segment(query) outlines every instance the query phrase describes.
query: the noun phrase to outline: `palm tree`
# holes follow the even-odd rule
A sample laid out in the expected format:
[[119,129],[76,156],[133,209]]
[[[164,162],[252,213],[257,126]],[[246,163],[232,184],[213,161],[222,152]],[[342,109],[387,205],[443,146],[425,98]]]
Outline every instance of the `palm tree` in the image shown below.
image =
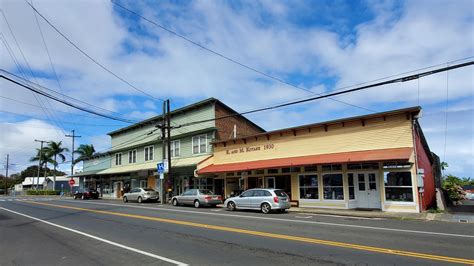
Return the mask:
[[[37,155],[31,158],[30,159],[31,162],[34,162],[39,161],[40,168],[40,170],[42,166],[44,169],[44,175],[46,178],[47,174],[47,164],[49,163],[53,163],[53,161],[49,155],[49,151],[48,147],[43,147],[43,149],[42,150],[37,148]],[[36,181],[39,182],[39,181],[40,180]]]
[[63,153],[69,151],[66,147],[62,147],[62,141],[57,142],[51,141],[50,141],[47,147],[47,151],[46,151],[49,158],[53,158],[52,161],[54,168],[54,170],[53,175],[54,173],[53,182],[53,190],[55,190],[56,174],[56,169],[59,163],[58,164],[58,159],[60,159],[62,163],[63,162],[67,159],[66,158]]
[[95,150],[93,145],[91,144],[89,145],[85,144],[81,144],[74,152],[74,153],[79,155],[79,157],[78,158],[74,160],[74,164],[87,159],[91,157],[95,154]]

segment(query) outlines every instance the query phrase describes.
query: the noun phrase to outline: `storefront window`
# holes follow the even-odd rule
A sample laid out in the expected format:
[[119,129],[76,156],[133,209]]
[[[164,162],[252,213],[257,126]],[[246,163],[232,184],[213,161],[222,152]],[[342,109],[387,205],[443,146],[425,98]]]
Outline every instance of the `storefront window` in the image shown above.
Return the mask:
[[350,173],[349,175],[348,173],[348,177],[349,193],[349,199],[351,200],[355,199],[354,186],[354,174]]
[[300,175],[299,177],[300,195],[300,199],[319,199],[318,186],[318,176],[316,175]]
[[322,170],[325,171],[338,171],[342,170],[342,165],[340,164],[330,164],[326,165],[322,165]]
[[324,174],[323,177],[323,189],[324,199],[333,200],[344,200],[343,185],[343,178],[342,174]]
[[384,172],[384,178],[386,201],[394,201],[413,202],[412,179],[411,172]]

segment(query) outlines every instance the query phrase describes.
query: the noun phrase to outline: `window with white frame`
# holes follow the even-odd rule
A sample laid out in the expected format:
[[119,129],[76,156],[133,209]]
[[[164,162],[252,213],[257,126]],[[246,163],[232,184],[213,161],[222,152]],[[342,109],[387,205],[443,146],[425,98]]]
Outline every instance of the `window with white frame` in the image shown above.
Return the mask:
[[323,174],[323,189],[324,199],[327,200],[344,200],[343,181],[343,175],[338,173],[332,173],[330,174]]
[[171,141],[170,145],[171,151],[171,157],[179,157],[180,155],[180,140],[173,140],[175,141]]
[[131,150],[130,152],[129,150],[128,156],[129,154],[128,158],[128,162],[131,164],[132,163],[136,163],[136,157],[137,151],[135,150]]
[[149,146],[144,148],[144,157],[145,161],[150,161],[154,159],[154,146]]
[[122,163],[122,153],[116,153],[115,156],[115,165],[121,165]]
[[355,199],[354,182],[354,175],[353,173],[349,173],[348,176],[348,180],[349,196],[349,200],[353,200]]
[[384,172],[385,197],[387,201],[396,201],[409,202],[413,202],[412,176],[410,171],[405,171],[401,172],[395,171],[391,172]]
[[319,199],[318,184],[318,176],[315,174],[303,174],[299,176],[300,195],[300,199]]
[[207,151],[207,135],[205,134],[201,135],[195,136],[192,138],[193,150],[193,154],[206,153]]

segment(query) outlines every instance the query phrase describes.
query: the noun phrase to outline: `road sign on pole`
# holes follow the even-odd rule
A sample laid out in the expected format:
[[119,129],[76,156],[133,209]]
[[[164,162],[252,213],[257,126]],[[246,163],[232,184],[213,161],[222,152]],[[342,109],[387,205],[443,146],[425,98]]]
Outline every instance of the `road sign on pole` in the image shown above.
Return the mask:
[[157,164],[157,171],[159,174],[163,174],[165,170],[164,167],[164,163],[162,162],[158,163]]
[[75,183],[74,179],[71,178],[69,181],[69,185],[72,187]]

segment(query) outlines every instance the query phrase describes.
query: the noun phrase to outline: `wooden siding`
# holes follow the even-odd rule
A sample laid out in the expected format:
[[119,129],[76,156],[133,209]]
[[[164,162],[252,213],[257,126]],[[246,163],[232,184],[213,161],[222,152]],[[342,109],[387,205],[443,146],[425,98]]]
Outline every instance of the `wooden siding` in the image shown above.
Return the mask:
[[[217,164],[251,161],[299,156],[344,152],[405,147],[413,147],[413,143],[411,131],[411,120],[407,119],[406,115],[395,115],[384,118],[377,118],[365,121],[363,126],[362,122],[353,122],[328,126],[326,131],[325,127],[320,127],[309,129],[302,129],[298,131],[281,133],[281,135],[271,135],[268,140],[264,135],[260,137],[256,140],[248,139],[245,144],[242,140],[238,140],[234,145],[233,141],[228,141],[224,148],[224,143],[216,144],[214,156],[214,163]],[[233,150],[243,148],[245,149],[260,146],[260,150],[248,152],[238,152],[234,154],[226,154]],[[274,149],[264,150],[263,144],[274,144]]]

